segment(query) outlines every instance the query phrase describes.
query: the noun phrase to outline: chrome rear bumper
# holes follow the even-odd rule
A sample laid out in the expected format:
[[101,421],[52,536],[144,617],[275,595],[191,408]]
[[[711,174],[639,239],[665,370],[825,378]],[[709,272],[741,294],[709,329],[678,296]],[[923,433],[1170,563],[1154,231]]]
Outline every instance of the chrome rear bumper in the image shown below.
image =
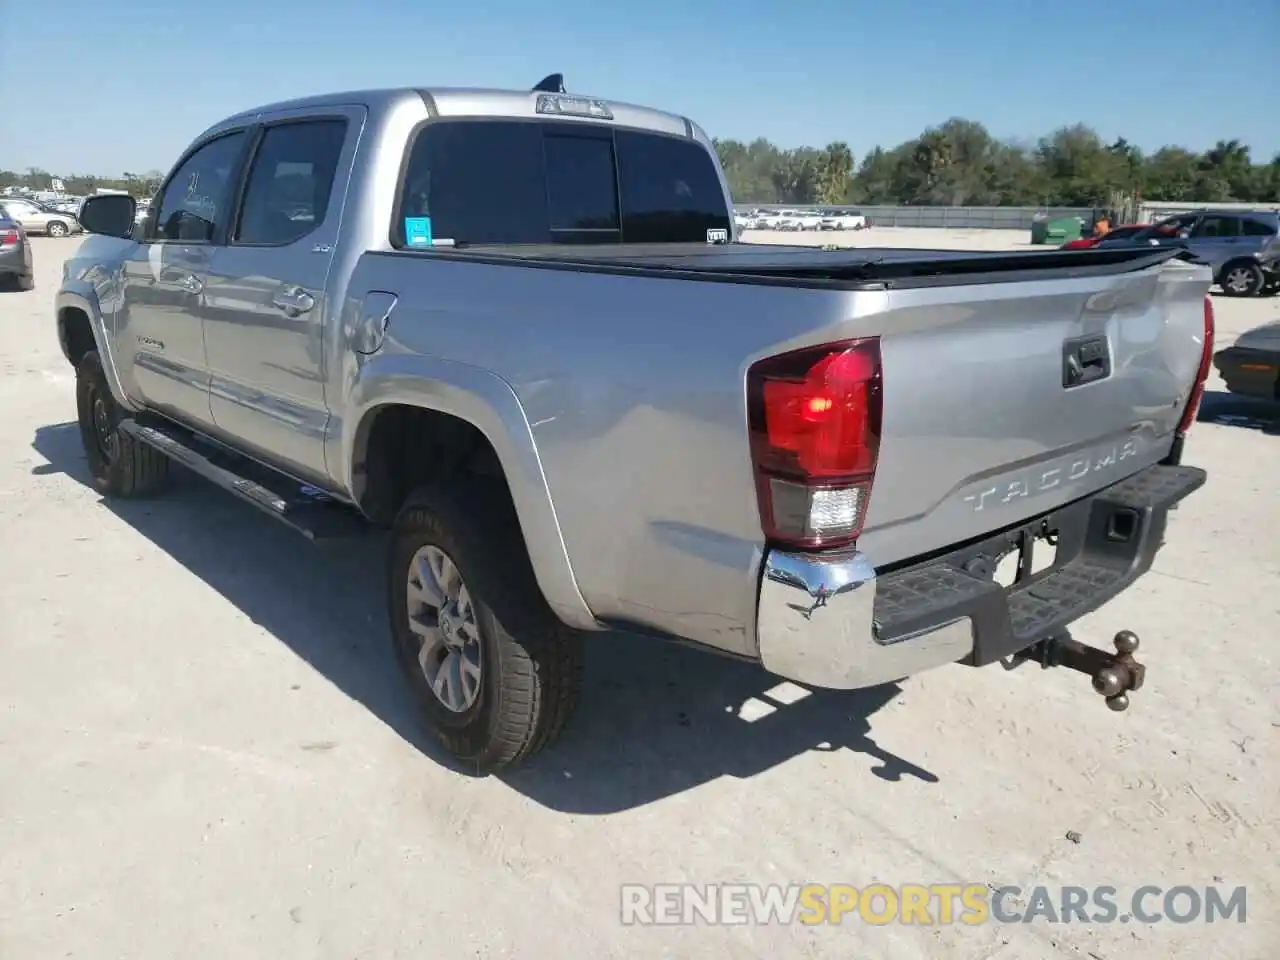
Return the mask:
[[[758,651],[764,668],[783,677],[817,687],[854,689],[896,680],[933,667],[959,661],[979,667],[1010,657],[1043,640],[1058,637],[1070,624],[1109,601],[1148,571],[1164,539],[1168,510],[1205,483],[1206,472],[1196,467],[1165,464],[1149,467],[1109,487],[1019,525],[879,576],[866,556],[855,551],[808,554],[771,550],[766,554],[757,610]],[[1016,550],[1020,556],[1018,580],[1006,589],[993,576],[1001,559]],[[1052,564],[1037,572],[1031,563],[1036,544],[1052,534],[1056,548]]]
[[877,586],[876,571],[863,553],[812,555],[773,550],[766,555],[759,601],[757,629],[762,666],[774,674],[803,684],[832,689],[854,689],[874,686],[966,658],[973,650],[974,641],[971,621],[967,616],[885,644],[879,637],[874,615]]

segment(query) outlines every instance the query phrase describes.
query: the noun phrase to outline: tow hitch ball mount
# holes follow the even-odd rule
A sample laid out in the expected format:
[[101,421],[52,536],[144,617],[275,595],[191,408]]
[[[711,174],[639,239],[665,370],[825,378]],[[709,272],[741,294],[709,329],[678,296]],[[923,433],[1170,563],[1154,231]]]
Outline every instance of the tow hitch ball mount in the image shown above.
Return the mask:
[[1113,642],[1116,652],[1112,653],[1081,643],[1065,633],[1040,641],[1004,662],[1006,669],[1012,669],[1028,661],[1039,662],[1043,668],[1066,667],[1091,676],[1093,689],[1104,698],[1108,707],[1115,712],[1125,711],[1130,705],[1129,692],[1140,690],[1145,678],[1145,666],[1137,661],[1134,656],[1139,647],[1139,637],[1131,631],[1123,630],[1115,635]]

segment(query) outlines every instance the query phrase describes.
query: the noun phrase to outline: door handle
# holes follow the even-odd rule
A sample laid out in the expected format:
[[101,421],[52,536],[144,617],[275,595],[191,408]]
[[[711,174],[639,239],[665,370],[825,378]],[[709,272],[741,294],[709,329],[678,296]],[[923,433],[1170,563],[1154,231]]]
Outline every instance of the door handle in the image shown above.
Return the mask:
[[300,287],[293,286],[285,288],[274,295],[271,303],[290,317],[296,317],[312,309],[315,304],[314,298]]
[[196,295],[202,292],[203,288],[203,284],[198,277],[191,275],[187,275],[180,280],[178,285],[183,290],[191,294]]

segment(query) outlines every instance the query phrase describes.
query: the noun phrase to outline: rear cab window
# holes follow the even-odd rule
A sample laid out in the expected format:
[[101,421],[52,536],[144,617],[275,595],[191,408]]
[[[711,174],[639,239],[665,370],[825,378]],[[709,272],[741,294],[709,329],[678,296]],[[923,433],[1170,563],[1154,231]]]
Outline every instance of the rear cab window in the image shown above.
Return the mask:
[[233,241],[237,245],[284,246],[304,238],[323,222],[327,213],[347,130],[347,120],[324,118],[313,120],[289,121],[266,128],[251,165]]
[[731,231],[731,215],[714,162],[706,149],[695,140],[648,131],[579,122],[494,119],[433,120],[421,128],[410,148],[392,240],[395,247],[414,249],[449,240],[458,245],[670,243],[707,243],[709,231]]

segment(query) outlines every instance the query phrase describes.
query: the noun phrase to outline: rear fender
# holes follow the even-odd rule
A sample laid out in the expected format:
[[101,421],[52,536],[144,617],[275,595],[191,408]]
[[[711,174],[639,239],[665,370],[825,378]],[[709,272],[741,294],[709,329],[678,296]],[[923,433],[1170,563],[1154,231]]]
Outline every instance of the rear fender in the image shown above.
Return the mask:
[[66,326],[68,310],[77,310],[87,316],[96,349],[101,359],[111,393],[117,404],[133,413],[142,409],[129,398],[123,386],[116,363],[110,335],[93,284],[83,281],[66,281],[56,296],[55,304],[59,342],[63,353],[69,363],[73,363]]
[[382,354],[361,362],[350,392],[346,415],[331,433],[329,456],[335,478],[359,501],[365,481],[364,454],[371,426],[380,408],[397,403],[448,414],[472,424],[487,438],[497,455],[509,486],[537,582],[550,606],[565,623],[583,630],[601,629],[582,596],[576,582],[530,426],[517,396],[505,380],[477,367],[440,358],[405,354]]

